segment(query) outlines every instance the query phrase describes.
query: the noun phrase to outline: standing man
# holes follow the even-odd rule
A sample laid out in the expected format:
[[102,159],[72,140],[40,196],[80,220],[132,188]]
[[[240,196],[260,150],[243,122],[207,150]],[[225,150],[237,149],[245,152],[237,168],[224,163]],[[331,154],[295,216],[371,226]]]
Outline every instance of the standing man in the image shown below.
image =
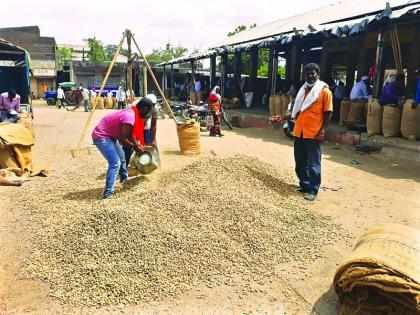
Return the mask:
[[351,91],[350,95],[350,99],[353,100],[367,100],[372,99],[372,95],[369,95],[368,88],[368,87],[370,83],[370,77],[368,76],[363,76],[359,82],[354,85]]
[[41,85],[41,92],[44,94],[41,96],[45,97],[45,93],[47,92],[47,87],[43,82]]
[[9,122],[14,123],[21,118],[19,113],[21,112],[20,107],[20,96],[16,93],[14,89],[10,89],[9,91],[1,94],[0,97],[0,122]]
[[116,94],[116,100],[118,105],[118,109],[124,109],[126,106],[126,95],[124,90],[123,90],[121,85],[120,85]]
[[83,88],[82,91],[84,107],[85,112],[89,112],[91,109],[89,95],[89,90],[87,88]]
[[304,67],[305,79],[306,81],[300,89],[296,97],[293,109],[292,114],[284,117],[275,116],[270,120],[275,121],[280,121],[292,118],[296,119],[294,130],[294,147],[295,169],[299,182],[299,186],[296,190],[305,194],[304,199],[311,201],[316,199],[320,187],[321,179],[321,143],[324,139],[326,130],[331,118],[333,108],[332,99],[332,94],[328,87],[328,84],[319,79],[320,71],[320,67],[314,63],[309,63]]
[[73,91],[74,94],[75,106],[71,111],[75,111],[82,105],[83,101],[83,88],[81,84],[80,86]]
[[61,108],[61,105],[62,107],[65,100],[65,94],[63,88],[59,84],[57,91],[57,95],[56,106],[57,108]]

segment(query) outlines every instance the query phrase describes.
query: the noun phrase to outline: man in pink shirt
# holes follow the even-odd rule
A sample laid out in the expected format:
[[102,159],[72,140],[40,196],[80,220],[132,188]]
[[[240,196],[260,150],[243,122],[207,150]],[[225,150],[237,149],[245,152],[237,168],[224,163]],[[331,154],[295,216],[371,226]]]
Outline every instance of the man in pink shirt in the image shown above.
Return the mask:
[[150,99],[143,98],[135,107],[117,111],[111,113],[102,118],[93,130],[92,135],[93,142],[108,162],[108,168],[106,178],[106,186],[103,195],[104,200],[110,198],[113,193],[118,173],[120,176],[120,182],[125,182],[128,177],[128,173],[125,159],[125,155],[121,145],[129,146],[137,152],[141,154],[143,151],[141,143],[132,140],[132,136],[133,130],[139,130],[143,135],[144,131],[144,121],[151,115],[154,105]]
[[0,122],[9,122],[14,123],[21,118],[19,113],[21,112],[20,107],[20,96],[16,93],[14,89],[10,89],[9,91],[1,94],[0,97]]

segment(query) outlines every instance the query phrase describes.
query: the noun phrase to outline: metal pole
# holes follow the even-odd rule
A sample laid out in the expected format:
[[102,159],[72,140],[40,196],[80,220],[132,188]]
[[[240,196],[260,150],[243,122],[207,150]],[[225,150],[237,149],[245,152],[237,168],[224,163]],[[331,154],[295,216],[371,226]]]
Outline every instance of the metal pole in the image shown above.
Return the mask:
[[126,38],[126,32],[124,32],[123,36],[118,46],[114,56],[108,69],[100,88],[100,90],[94,101],[92,105],[92,109],[86,122],[80,138],[75,150],[74,155],[75,158],[79,153],[80,148],[84,138],[86,134],[94,113],[98,101],[100,96],[101,96],[108,79],[114,65],[117,57],[119,53],[125,38]]
[[147,68],[143,66],[143,96],[146,96],[148,92],[148,88],[147,75]]
[[174,97],[175,95],[175,88],[174,75],[174,71],[173,64],[171,64],[171,97]]
[[130,30],[126,30],[127,36],[128,54],[128,79],[129,91],[129,95],[132,102],[134,98],[133,95],[133,84],[132,75],[131,52],[131,39],[132,37],[131,32]]

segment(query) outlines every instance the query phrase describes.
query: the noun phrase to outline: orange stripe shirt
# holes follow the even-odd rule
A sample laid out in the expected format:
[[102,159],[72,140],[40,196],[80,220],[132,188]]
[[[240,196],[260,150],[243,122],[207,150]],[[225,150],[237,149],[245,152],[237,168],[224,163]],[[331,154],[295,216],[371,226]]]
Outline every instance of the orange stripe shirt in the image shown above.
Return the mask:
[[[294,129],[294,137],[301,137],[309,139],[314,139],[319,132],[322,126],[325,112],[332,112],[333,108],[332,98],[332,94],[329,88],[325,87],[320,93],[319,97],[309,108],[302,112],[298,114]],[[305,93],[305,99],[309,91],[308,89]]]

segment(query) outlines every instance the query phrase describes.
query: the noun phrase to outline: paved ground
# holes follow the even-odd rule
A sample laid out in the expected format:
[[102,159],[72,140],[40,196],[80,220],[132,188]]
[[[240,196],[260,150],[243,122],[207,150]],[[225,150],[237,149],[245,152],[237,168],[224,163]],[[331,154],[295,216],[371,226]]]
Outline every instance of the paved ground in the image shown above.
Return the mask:
[[[359,234],[373,225],[388,222],[400,223],[420,228],[420,163],[388,159],[379,155],[359,155],[349,147],[326,143],[324,147],[323,166],[323,189],[315,203],[306,203],[308,208],[332,217],[335,222],[342,225],[343,231],[351,236],[347,240],[325,248],[323,254],[326,258],[320,258],[306,265],[286,264],[278,268],[284,278],[270,280],[262,285],[254,285],[254,292],[244,298],[234,287],[224,287],[210,288],[199,286],[175,299],[122,308],[114,307],[103,309],[77,308],[59,303],[48,296],[48,288],[40,282],[23,279],[19,274],[19,263],[25,256],[23,249],[27,242],[26,234],[19,222],[25,218],[25,207],[18,201],[19,192],[25,188],[0,187],[0,300],[0,314],[55,314],[59,313],[80,314],[102,314],[106,312],[124,313],[228,313],[307,314],[312,312],[322,314],[336,314],[338,305],[334,293],[330,288],[336,267],[351,250]],[[88,114],[83,112],[72,113],[39,104],[35,108],[35,122],[36,144],[34,151],[35,162],[49,167],[53,171],[50,178],[34,178],[28,185],[35,185],[41,194],[44,181],[54,181],[54,170],[84,162],[84,156],[97,155],[99,163],[106,163],[91,143],[89,135],[85,138],[80,156],[74,159],[70,151],[75,148]],[[209,137],[203,134],[201,139],[204,155],[213,154],[224,156],[238,154],[254,155],[288,173],[293,173],[293,153],[292,142],[273,130],[247,129],[237,129],[225,132],[226,136],[222,139]],[[173,122],[167,119],[159,121],[158,136],[163,168],[168,169],[178,168],[197,159],[179,155],[177,137]],[[109,111],[103,110],[95,112],[94,123]],[[361,164],[351,164],[351,160],[357,160]]]

